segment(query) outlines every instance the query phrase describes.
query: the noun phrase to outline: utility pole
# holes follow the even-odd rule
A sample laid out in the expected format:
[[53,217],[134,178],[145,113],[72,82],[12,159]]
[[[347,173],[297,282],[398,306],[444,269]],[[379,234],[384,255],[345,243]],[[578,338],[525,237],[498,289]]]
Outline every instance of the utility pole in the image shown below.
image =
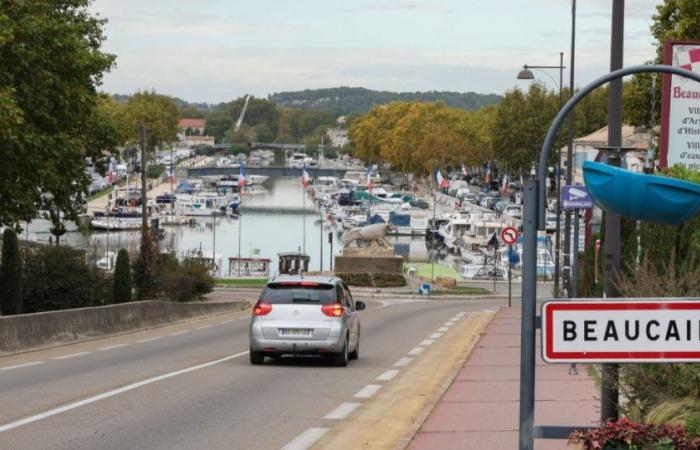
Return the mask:
[[[619,297],[619,292],[616,283],[620,268],[620,215],[606,211],[605,224],[604,253],[604,290],[606,298]],[[601,421],[616,420],[618,416],[619,395],[618,388],[619,364],[603,364],[601,376]],[[621,134],[622,120],[622,79],[618,78],[610,82],[608,108],[608,146],[614,150],[620,148],[622,144]],[[622,68],[623,62],[624,12],[624,0],[613,0],[610,68],[611,72]],[[609,157],[608,164],[620,167],[620,155],[618,149],[618,153]]]
[[[572,276],[571,272],[573,263],[573,259],[578,257],[578,249],[571,250],[571,231],[572,215],[570,210],[565,210],[565,216],[564,249],[564,264],[567,268],[564,272],[564,285],[568,292],[569,298],[572,291]],[[572,110],[568,117],[567,156],[567,161],[566,182],[569,186],[573,185],[573,171],[574,161],[573,150],[574,128],[574,114]],[[570,61],[569,98],[573,97],[574,93],[575,29],[576,5],[576,0],[572,0],[571,44]],[[558,198],[558,203],[562,200]]]
[[147,192],[146,161],[146,151],[147,139],[146,130],[143,124],[140,126],[141,148],[141,183],[142,219],[142,229],[144,234],[148,228]]

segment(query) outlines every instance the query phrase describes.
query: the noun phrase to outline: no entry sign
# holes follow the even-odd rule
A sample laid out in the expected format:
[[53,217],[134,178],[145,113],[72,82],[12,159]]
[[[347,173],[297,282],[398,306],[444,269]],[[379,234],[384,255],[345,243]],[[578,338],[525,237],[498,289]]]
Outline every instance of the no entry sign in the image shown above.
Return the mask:
[[501,232],[501,237],[504,242],[509,245],[513,244],[517,241],[518,237],[518,232],[516,228],[512,227],[505,227]]
[[615,301],[604,300],[586,301],[551,301],[544,304],[542,310],[542,351],[544,360],[551,363],[596,362],[700,362],[700,299],[654,299]]

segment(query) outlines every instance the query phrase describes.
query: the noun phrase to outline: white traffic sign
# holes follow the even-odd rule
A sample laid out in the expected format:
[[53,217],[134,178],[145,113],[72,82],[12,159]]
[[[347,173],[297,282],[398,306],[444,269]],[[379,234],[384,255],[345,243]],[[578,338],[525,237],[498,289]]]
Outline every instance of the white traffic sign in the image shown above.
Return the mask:
[[519,235],[517,229],[513,227],[505,227],[501,232],[501,237],[504,242],[509,245],[510,245],[514,244],[517,240]]
[[599,362],[700,362],[700,299],[670,299],[658,298],[617,301],[606,300],[584,301],[551,301],[544,304],[542,310],[542,351],[544,361],[552,363]]

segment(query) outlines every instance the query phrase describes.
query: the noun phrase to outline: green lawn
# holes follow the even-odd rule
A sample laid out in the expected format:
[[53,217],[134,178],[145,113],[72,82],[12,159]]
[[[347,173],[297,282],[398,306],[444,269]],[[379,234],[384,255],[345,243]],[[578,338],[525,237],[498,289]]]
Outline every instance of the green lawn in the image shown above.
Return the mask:
[[[439,277],[452,278],[456,280],[460,280],[461,279],[457,271],[456,271],[451,267],[445,265],[439,264],[434,264],[434,276]],[[430,263],[409,263],[404,265],[407,267],[416,267],[417,271],[417,276],[430,278],[433,272]]]
[[88,196],[87,198],[87,202],[89,202],[107,195],[113,190],[113,186],[108,186],[108,187],[102,190]]
[[218,285],[244,286],[263,286],[267,283],[268,279],[261,279],[257,278],[251,279],[238,279],[218,278],[215,283]]

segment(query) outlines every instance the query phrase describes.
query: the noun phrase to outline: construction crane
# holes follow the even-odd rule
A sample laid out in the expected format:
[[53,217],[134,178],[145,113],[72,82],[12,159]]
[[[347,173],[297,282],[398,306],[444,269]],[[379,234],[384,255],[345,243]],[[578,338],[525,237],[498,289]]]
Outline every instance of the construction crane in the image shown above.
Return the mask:
[[248,105],[251,96],[250,95],[246,95],[244,105],[237,121],[235,127],[236,128],[233,130],[237,132],[240,128],[244,119]]

